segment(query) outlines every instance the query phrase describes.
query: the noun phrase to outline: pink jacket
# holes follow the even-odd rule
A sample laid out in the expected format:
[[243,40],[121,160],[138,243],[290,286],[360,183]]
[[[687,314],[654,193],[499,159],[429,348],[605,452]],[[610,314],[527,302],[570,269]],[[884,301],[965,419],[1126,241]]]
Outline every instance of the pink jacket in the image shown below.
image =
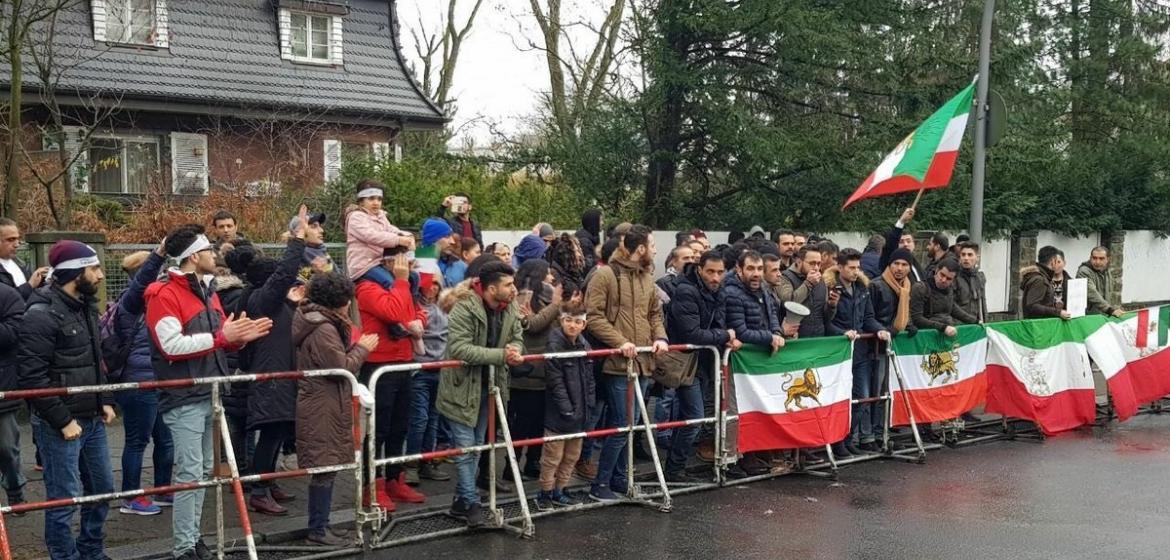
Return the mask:
[[355,281],[381,262],[384,248],[398,247],[399,236],[407,234],[389,223],[385,210],[373,215],[356,206],[352,206],[346,211],[345,228],[347,240],[346,261],[348,276]]

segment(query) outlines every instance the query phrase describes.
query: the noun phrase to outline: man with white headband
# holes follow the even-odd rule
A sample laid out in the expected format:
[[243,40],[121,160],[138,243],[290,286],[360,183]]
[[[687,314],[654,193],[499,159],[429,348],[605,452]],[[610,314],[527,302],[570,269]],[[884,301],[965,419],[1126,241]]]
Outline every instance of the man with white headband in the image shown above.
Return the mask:
[[[19,330],[21,345],[18,354],[19,384],[22,389],[36,389],[104,385],[107,380],[102,370],[96,295],[104,276],[97,254],[93,248],[77,241],[63,240],[53,245],[49,253],[51,286],[33,292]],[[49,397],[32,400],[34,415],[31,421],[43,457],[46,498],[50,500],[113,492],[113,480],[105,426],[115,418],[111,395],[106,393],[84,393],[61,397]],[[104,523],[109,509],[106,501],[82,506],[79,535],[75,538],[72,532],[73,507],[54,508],[45,511],[45,542],[50,559],[104,558]],[[81,465],[85,466],[86,477],[81,476]]]
[[[245,344],[267,335],[272,326],[270,319],[251,320],[243,313],[238,317],[226,317],[215,290],[214,275],[216,271],[215,250],[200,225],[185,225],[171,232],[166,237],[164,251],[177,265],[168,271],[165,279],[151,285],[146,292],[146,322],[152,342],[152,363],[158,380],[168,380],[229,375],[225,353],[242,348]],[[212,438],[213,430],[210,385],[200,385],[187,388],[163,391],[160,395],[159,407],[166,425],[171,432],[175,450],[173,484],[192,483],[210,476],[212,465]],[[200,537],[200,521],[203,508],[204,489],[175,493],[173,505],[173,556],[180,560],[208,560],[212,554]]]

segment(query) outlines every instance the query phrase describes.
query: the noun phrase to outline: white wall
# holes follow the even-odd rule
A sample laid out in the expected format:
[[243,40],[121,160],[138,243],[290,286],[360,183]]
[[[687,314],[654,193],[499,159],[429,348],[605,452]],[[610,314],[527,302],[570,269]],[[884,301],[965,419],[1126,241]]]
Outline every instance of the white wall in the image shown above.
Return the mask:
[[1167,263],[1170,263],[1170,239],[1157,237],[1153,231],[1128,231],[1126,234],[1124,252],[1124,266],[1122,274],[1122,301],[1127,303],[1132,302],[1149,302],[1170,300],[1170,289],[1167,285]]
[[1079,237],[1068,237],[1046,231],[1040,231],[1037,237],[1037,249],[1051,245],[1063,251],[1065,255],[1066,269],[1070,275],[1075,276],[1077,267],[1082,263],[1088,260],[1092,249],[1100,245],[1099,236]]

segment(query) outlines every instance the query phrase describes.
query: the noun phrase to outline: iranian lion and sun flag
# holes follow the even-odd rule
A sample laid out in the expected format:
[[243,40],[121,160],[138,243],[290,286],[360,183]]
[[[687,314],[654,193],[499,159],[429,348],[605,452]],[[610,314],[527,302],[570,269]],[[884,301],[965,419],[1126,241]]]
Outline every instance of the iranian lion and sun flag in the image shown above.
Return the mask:
[[[1070,320],[1045,319],[962,326],[953,338],[934,331],[920,331],[915,338],[901,334],[893,340],[894,360],[902,376],[889,375],[893,426],[936,422],[955,418],[986,403],[986,412],[1033,421],[1047,435],[1094,423],[1097,412],[1092,359],[1104,377],[1118,418],[1123,421],[1135,414],[1139,406],[1170,395],[1170,306],[1139,310],[1118,319],[1094,315]],[[741,453],[762,450],[818,447],[844,440],[849,432],[851,417],[853,343],[842,337],[795,340],[776,353],[748,347],[731,355],[731,369],[739,415],[738,445]],[[974,82],[941,107],[891,151],[844,204],[843,208],[863,199],[945,187],[951,179],[968,121],[975,86]]]

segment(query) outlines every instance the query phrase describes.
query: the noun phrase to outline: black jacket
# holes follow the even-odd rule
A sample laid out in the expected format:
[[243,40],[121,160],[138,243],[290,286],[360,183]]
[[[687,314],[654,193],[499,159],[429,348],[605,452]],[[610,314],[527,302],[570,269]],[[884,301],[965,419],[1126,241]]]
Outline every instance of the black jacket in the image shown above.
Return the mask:
[[[226,315],[238,314],[243,309],[242,304],[243,299],[249,289],[245,286],[243,280],[234,275],[216,277],[216,292]],[[247,412],[247,399],[250,388],[250,383],[232,383],[222,391],[222,402],[227,415],[236,418],[246,418]],[[235,375],[239,367],[239,351],[225,352],[229,375]]]
[[[896,225],[886,234],[885,243],[880,257],[878,277],[883,272],[889,264],[891,258],[894,251],[898,248],[904,229]],[[911,274],[909,276],[913,284],[919,282],[927,277],[915,258],[911,260]]]
[[983,271],[961,269],[956,278],[954,288],[956,304],[970,315],[982,320],[987,321],[986,284],[986,279]]
[[[0,391],[7,391],[19,388],[18,369],[19,333],[25,311],[25,302],[19,291],[9,285],[0,283]],[[23,400],[0,400],[0,415],[20,409]]]
[[[76,299],[64,292],[60,287],[53,285],[33,292],[19,330],[21,342],[18,354],[19,366],[19,385],[21,389],[57,388],[101,385],[106,383],[100,360],[99,331],[96,301],[90,298]],[[31,400],[36,414],[56,430],[62,429],[74,419],[100,417],[103,405],[113,402],[106,393],[89,393],[58,397],[48,397]]]
[[[699,277],[698,266],[688,265],[677,279],[671,303],[666,319],[666,327],[670,342],[677,344],[690,344],[723,348],[730,340],[724,316],[725,311],[721,292],[711,292]],[[715,365],[711,352],[700,352],[700,364],[704,371],[713,372]]]
[[746,343],[767,347],[771,347],[773,334],[782,334],[780,309],[770,290],[763,288],[753,293],[738,277],[735,271],[730,271],[725,278],[722,287],[725,318],[727,328],[734,330],[738,339]]
[[600,246],[600,237],[583,228],[574,233],[586,262],[586,268],[590,269],[595,266],[599,258],[595,250]]
[[[250,318],[269,318],[274,322],[269,335],[253,342],[243,349],[240,361],[248,373],[265,373],[291,371],[296,369],[296,349],[292,341],[292,321],[297,307],[287,299],[288,291],[295,285],[305,245],[303,241],[295,238],[290,240],[276,269],[264,283],[250,292],[244,306]],[[296,406],[297,384],[295,380],[277,380],[254,383],[250,389],[247,398],[247,425],[249,430],[271,422],[294,422],[296,418]]]
[[23,262],[18,259],[13,259],[13,261],[23,273],[26,279],[26,282],[19,287],[15,285],[14,279],[5,267],[0,266],[0,284],[5,284],[18,290],[23,299],[27,301],[32,294],[34,290],[31,285],[27,283],[27,279],[31,278],[31,271]]
[[859,333],[875,333],[885,328],[876,319],[867,280],[862,276],[861,280],[854,283],[852,294],[845,290],[839,279],[835,282],[835,286],[842,286],[835,316],[828,326],[828,332],[832,335],[842,335],[849,330],[853,330]]
[[[545,363],[546,388],[544,428],[548,431],[561,434],[573,433],[585,430],[589,407],[596,401],[595,378],[591,359],[583,357],[576,358],[550,359]],[[591,349],[583,336],[578,336],[577,341],[568,341],[560,327],[553,327],[549,333],[546,352],[587,351]]]
[[920,329],[935,329],[941,331],[948,326],[956,326],[960,324],[972,324],[978,322],[977,318],[969,314],[956,304],[953,288],[940,289],[936,287],[933,277],[928,277],[925,281],[914,285],[911,289],[911,303],[910,307],[911,321]]
[[[804,300],[795,302],[807,307],[810,311],[810,315],[801,321],[798,333],[799,338],[820,337],[826,336],[827,326],[835,314],[835,310],[827,304],[828,287],[823,281],[813,286]],[[798,275],[791,267],[783,272],[781,280],[789,283],[794,289],[799,287],[806,282],[806,277]]]

